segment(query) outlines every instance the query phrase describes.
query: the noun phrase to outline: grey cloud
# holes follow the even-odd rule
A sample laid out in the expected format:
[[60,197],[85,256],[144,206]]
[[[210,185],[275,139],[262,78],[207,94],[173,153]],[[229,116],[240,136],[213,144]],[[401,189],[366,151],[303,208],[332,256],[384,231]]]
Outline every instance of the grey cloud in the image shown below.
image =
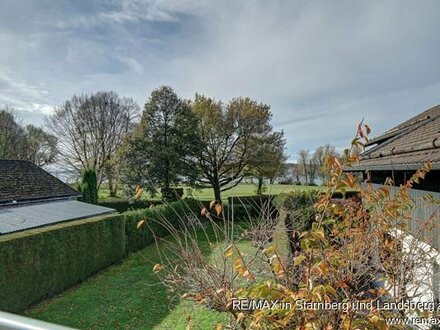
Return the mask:
[[380,1],[357,2],[256,1],[132,0],[57,2],[45,0],[8,0],[7,10],[0,12],[0,73],[7,72],[7,80],[0,80],[0,103],[12,103],[29,112],[40,103],[44,113],[72,95],[110,88],[125,96],[132,96],[142,105],[152,89],[162,84],[172,85],[182,97],[191,98],[197,91],[224,100],[239,96],[248,96],[271,105],[274,116],[273,122],[276,129],[283,129],[288,139],[288,150],[293,159],[300,148],[312,149],[321,144],[334,143],[340,148],[350,140],[357,122],[364,117],[378,133],[429,107],[440,103],[440,63],[437,58],[440,51],[440,1]]

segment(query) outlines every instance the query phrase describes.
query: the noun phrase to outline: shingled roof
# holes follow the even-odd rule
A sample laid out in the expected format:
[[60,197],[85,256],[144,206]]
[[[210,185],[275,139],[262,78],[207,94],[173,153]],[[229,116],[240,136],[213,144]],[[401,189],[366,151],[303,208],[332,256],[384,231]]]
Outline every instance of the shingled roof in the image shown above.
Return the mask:
[[367,146],[372,147],[361,154],[359,164],[352,166],[349,170],[413,170],[418,169],[423,162],[427,161],[431,161],[433,165],[433,169],[440,169],[440,105],[429,109],[395,127],[389,130],[382,135],[370,140]]
[[53,199],[78,197],[79,193],[68,185],[62,182],[36,165],[29,161],[15,160],[0,160],[0,206],[14,203],[40,201]]

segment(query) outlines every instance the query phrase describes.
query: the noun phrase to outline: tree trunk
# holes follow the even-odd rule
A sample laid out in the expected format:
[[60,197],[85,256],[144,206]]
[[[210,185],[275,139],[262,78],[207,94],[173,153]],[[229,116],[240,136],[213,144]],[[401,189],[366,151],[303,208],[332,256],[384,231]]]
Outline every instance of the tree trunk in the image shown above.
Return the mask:
[[108,180],[109,193],[109,197],[116,197],[117,195],[117,186],[114,182],[112,177],[109,177]]
[[216,185],[213,185],[215,200],[219,203],[221,204],[222,203],[221,198],[221,189],[219,184],[214,184]]
[[257,195],[262,195],[263,177],[262,179],[262,177],[258,177]]

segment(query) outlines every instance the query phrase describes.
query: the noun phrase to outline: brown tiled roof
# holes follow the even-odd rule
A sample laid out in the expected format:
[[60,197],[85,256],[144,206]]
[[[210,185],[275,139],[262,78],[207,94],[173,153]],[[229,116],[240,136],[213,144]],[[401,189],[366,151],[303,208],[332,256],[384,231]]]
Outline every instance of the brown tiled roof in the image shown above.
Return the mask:
[[359,164],[352,167],[351,170],[366,170],[370,169],[383,170],[395,169],[396,170],[413,170],[419,168],[422,163],[426,161],[431,161],[435,169],[440,167],[440,105],[427,110],[420,114],[391,129],[384,134],[371,140],[368,146],[376,145],[366,151],[361,155]]
[[69,186],[29,161],[15,160],[0,160],[0,205],[9,204],[15,202],[26,202],[53,199],[56,198],[67,198],[79,196],[78,192]]

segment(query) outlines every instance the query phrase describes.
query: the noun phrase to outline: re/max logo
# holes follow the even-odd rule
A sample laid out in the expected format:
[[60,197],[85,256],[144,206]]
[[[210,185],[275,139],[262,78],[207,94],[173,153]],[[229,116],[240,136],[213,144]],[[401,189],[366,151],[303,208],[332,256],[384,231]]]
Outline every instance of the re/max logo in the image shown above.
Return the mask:
[[255,310],[270,309],[270,310],[277,309],[291,309],[293,304],[289,302],[285,302],[281,300],[254,299],[232,299],[232,309],[235,310],[247,311],[251,310]]

